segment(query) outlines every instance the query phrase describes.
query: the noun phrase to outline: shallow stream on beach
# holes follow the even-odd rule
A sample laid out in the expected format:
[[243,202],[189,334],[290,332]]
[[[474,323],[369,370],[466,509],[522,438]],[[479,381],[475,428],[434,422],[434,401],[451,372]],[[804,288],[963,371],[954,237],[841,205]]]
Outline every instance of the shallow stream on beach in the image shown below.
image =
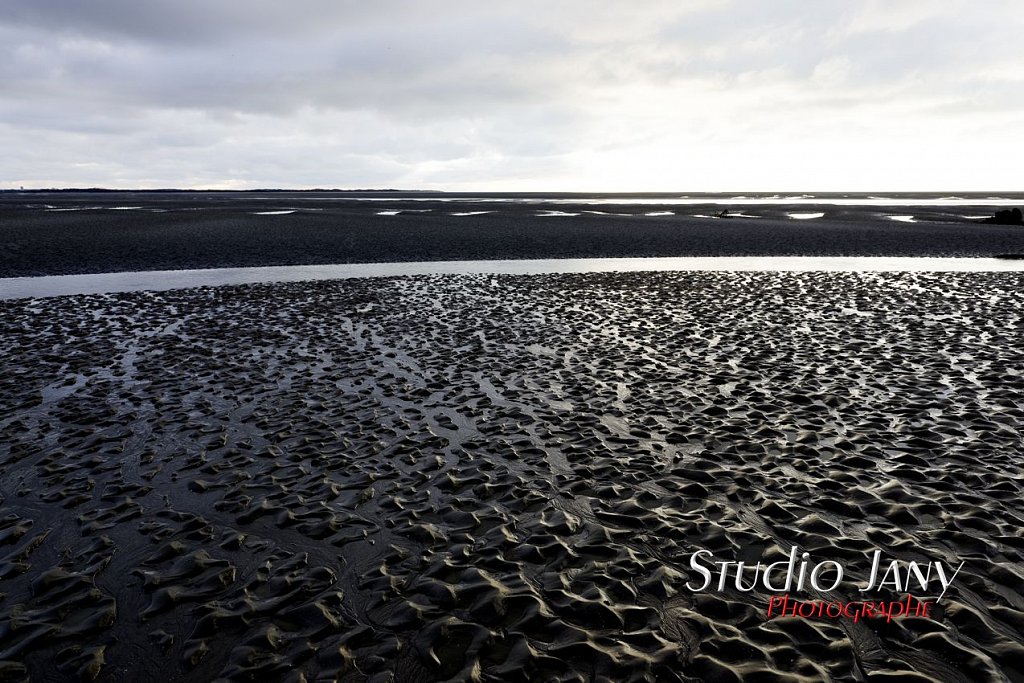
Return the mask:
[[1024,260],[984,258],[841,257],[693,257],[446,261],[314,265],[147,271],[9,278],[0,278],[0,299],[141,291],[163,291],[194,287],[279,282],[289,282],[408,275],[449,274],[519,274],[704,271],[829,272],[997,272],[1024,271]]

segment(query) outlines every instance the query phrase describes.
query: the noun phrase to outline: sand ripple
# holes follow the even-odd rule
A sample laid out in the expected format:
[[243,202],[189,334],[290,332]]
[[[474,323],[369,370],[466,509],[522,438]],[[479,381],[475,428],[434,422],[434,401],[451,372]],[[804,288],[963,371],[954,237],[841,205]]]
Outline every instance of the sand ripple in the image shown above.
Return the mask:
[[[0,361],[0,678],[144,680],[751,680],[1022,680],[1024,648],[1022,461],[1022,275],[1014,273],[705,273],[435,276],[247,286],[0,302],[0,334],[9,350]],[[729,558],[752,553],[774,562],[794,544],[864,575],[875,547],[892,557],[967,562],[935,618],[873,623],[765,619],[766,595],[732,590],[695,594],[686,589],[689,554],[703,548]]]

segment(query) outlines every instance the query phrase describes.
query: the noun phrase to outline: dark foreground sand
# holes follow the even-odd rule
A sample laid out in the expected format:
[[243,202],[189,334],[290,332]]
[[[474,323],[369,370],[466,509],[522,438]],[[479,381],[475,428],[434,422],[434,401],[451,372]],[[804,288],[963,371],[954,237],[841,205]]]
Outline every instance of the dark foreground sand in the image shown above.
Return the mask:
[[[909,274],[665,273],[372,279],[0,302],[0,670],[0,679],[205,680],[683,680],[1024,680],[1023,507],[1024,277],[1020,274]],[[768,594],[686,590],[689,554],[705,547],[726,560],[766,545],[765,560],[780,559],[794,544],[863,576],[875,548],[904,560],[967,562],[933,617],[880,621],[765,619]],[[851,584],[834,597],[858,599]]]

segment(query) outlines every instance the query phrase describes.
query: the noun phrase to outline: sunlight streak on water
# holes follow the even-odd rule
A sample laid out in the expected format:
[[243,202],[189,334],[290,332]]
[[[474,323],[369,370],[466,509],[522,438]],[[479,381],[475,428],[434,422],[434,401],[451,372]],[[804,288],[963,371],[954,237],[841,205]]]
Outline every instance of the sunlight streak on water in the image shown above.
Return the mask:
[[147,271],[34,277],[0,278],[0,299],[8,299],[138,291],[161,291],[194,287],[410,275],[449,274],[525,274],[610,272],[677,271],[877,272],[907,271],[920,272],[957,272],[1024,271],[1024,261],[987,258],[846,257],[659,257],[655,258],[624,258],[446,261],[283,266],[211,269]]

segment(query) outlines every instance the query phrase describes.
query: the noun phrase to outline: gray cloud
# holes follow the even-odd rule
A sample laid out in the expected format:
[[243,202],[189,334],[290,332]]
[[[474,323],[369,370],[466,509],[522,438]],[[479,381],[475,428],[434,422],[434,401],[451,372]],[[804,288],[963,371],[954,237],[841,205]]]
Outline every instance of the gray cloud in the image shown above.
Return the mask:
[[[1019,46],[1024,7],[995,1],[982,12],[969,2],[843,0],[750,2],[737,0],[602,2],[579,0],[486,3],[450,0],[377,2],[187,0],[176,2],[36,0],[6,8],[0,26],[0,142],[9,152],[1,185],[301,185],[538,188],[550,183],[566,189],[687,189],[710,182],[735,187],[796,186],[822,177],[772,160],[789,143],[794,159],[831,151],[837,161],[831,186],[872,185],[888,177],[860,156],[890,148],[894,155],[922,159],[888,180],[907,183],[907,170],[918,173],[917,188],[936,183],[970,186],[994,182],[1006,167],[960,177],[928,166],[929,145],[946,145],[949,153],[977,161],[980,147],[998,145],[1021,154],[1024,64]],[[746,163],[721,166],[721,154],[744,154]]]

